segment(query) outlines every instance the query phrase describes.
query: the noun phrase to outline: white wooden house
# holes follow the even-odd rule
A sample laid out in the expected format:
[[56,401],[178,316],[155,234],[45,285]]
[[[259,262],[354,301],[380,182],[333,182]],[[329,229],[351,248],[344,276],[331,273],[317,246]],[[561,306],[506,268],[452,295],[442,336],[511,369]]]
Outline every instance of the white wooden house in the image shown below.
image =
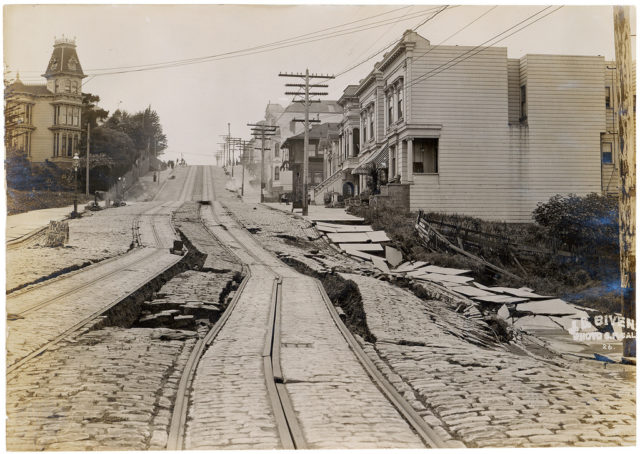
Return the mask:
[[[519,59],[508,59],[506,47],[432,46],[427,40],[409,29],[398,43],[349,94],[349,103],[358,105],[360,144],[357,165],[346,172],[340,167],[327,180],[339,174],[342,179],[331,183],[332,191],[351,181],[358,192],[363,190],[372,163],[383,169],[388,183],[382,186],[380,199],[408,209],[462,214],[511,222],[529,222],[537,204],[556,194],[602,192],[604,171],[601,143],[607,132],[605,97],[605,60],[598,56],[526,55]],[[350,143],[347,133],[357,128],[343,128],[342,144]],[[345,109],[344,125],[350,124],[349,109]]]

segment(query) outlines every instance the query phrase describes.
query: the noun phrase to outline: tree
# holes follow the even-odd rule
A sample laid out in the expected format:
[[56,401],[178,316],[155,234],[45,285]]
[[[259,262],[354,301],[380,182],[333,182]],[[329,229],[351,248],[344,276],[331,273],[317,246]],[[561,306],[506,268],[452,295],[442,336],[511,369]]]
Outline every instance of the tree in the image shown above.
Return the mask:
[[100,100],[99,96],[88,93],[82,93],[82,119],[81,126],[84,131],[88,130],[86,125],[91,124],[92,129],[96,128],[99,122],[105,121],[108,117],[109,112],[97,106],[97,104]]

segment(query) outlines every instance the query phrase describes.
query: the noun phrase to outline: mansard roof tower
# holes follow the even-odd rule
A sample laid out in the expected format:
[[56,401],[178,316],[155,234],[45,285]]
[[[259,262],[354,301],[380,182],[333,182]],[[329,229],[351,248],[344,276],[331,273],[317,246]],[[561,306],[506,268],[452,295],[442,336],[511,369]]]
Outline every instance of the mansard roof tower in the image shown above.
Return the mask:
[[53,51],[46,70],[43,75],[47,80],[47,87],[49,91],[57,94],[61,93],[81,96],[81,80],[87,76],[83,72],[76,50],[75,39],[71,39],[63,37],[55,40]]

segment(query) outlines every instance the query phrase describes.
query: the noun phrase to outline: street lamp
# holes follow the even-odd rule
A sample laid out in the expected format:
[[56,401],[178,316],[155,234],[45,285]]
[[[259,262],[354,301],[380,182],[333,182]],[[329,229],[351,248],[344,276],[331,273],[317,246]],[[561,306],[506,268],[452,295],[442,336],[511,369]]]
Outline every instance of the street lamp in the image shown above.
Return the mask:
[[77,190],[77,175],[79,167],[79,163],[80,159],[77,153],[78,152],[76,152],[73,157],[74,180],[74,207],[73,216],[74,218],[78,216],[77,203],[78,205]]

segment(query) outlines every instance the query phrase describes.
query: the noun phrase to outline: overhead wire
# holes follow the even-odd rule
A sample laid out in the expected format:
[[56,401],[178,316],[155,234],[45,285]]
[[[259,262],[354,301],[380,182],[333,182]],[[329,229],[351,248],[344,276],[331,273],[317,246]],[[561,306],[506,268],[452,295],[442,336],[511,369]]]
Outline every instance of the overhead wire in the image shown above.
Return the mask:
[[[495,35],[482,43],[427,72],[411,80],[405,87],[409,88],[421,81],[435,76],[482,52],[487,50],[493,45],[503,41],[509,37],[525,29],[548,16],[556,12],[563,7],[562,5],[544,15],[539,17],[509,34],[497,40],[496,39],[501,36],[535,17],[536,16],[553,7],[553,5],[544,8],[498,34]],[[488,47],[485,45],[491,42]]]
[[[337,78],[349,72],[367,62],[389,48],[397,44],[403,38],[399,38],[392,41],[388,44],[363,60],[337,73],[335,76]],[[444,7],[437,11],[431,16],[427,18],[413,28],[415,31],[419,28],[447,9],[452,9],[458,6],[450,7],[449,5],[445,5]]]

